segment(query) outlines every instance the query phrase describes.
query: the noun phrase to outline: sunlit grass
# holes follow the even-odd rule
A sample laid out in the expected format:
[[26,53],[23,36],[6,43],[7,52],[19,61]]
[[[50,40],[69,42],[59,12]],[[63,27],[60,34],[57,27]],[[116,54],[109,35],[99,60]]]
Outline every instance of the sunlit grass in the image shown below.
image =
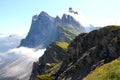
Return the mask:
[[103,28],[113,28],[119,30],[120,30],[120,26],[116,25],[110,25]]
[[98,68],[88,75],[84,80],[120,80],[120,60],[117,59],[113,61],[104,65],[99,68]]
[[39,75],[36,77],[40,80],[52,80],[51,75],[49,74],[45,74],[43,75]]
[[63,42],[56,42],[56,45],[62,48],[62,49],[67,50],[68,44],[69,43]]

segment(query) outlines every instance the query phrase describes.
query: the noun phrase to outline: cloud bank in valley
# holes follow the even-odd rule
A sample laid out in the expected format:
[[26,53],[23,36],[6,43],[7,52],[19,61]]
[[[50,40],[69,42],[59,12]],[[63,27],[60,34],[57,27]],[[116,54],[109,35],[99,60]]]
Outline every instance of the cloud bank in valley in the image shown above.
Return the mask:
[[4,34],[0,35],[0,52],[5,52],[9,50],[10,49],[16,48],[20,43],[21,39],[25,36],[20,35],[10,34]]
[[15,48],[10,50],[5,53],[0,53],[0,62],[2,62],[0,65],[1,66],[0,69],[0,79],[4,79],[6,77],[10,77],[11,79],[11,76],[14,80],[14,78],[17,79],[28,80],[29,77],[32,70],[32,68],[33,62],[38,60],[38,58],[44,54],[45,49],[41,49],[36,51],[35,49],[23,47],[19,47],[21,48]]

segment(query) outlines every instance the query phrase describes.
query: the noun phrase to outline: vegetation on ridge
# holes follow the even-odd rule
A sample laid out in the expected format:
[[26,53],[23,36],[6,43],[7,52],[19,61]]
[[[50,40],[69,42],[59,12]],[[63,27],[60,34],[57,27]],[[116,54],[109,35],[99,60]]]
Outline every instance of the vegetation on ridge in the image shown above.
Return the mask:
[[101,67],[96,69],[87,76],[84,80],[120,80],[120,60],[118,59],[115,60],[102,66]]
[[68,44],[69,43],[63,42],[56,42],[56,45],[62,48],[62,49],[67,50]]
[[60,26],[60,29],[64,30],[62,32],[62,33],[65,37],[71,41],[72,40],[74,40],[72,39],[80,33],[76,31],[75,32],[72,28],[68,28],[61,26]]
[[49,74],[42,74],[44,75],[39,75],[36,77],[40,80],[52,80],[51,75]]
[[113,28],[119,30],[120,30],[120,26],[114,25],[108,25],[110,26],[105,26],[105,28]]
[[73,30],[72,28],[68,28],[64,27],[61,26],[60,28],[67,33],[68,33],[68,32],[72,34],[76,35],[80,34],[78,32]]

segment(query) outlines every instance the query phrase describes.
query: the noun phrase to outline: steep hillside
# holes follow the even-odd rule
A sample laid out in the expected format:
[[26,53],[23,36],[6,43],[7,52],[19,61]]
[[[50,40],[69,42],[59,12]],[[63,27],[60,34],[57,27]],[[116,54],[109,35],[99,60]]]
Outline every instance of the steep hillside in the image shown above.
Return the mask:
[[84,32],[85,32],[85,30],[83,26],[71,16],[69,15],[64,14],[61,19],[57,16],[56,18],[52,17],[45,12],[42,12],[38,15],[33,16],[32,21],[31,27],[29,32],[25,39],[22,40],[20,46],[23,46],[33,48],[37,47],[41,48],[45,48],[53,42],[56,41],[64,41],[69,43],[71,40],[75,38],[75,35],[76,37],[79,33]]
[[[62,61],[67,57],[66,49],[67,49],[68,44],[65,42],[55,42],[51,44],[51,46],[50,44],[42,57],[40,57],[38,62],[34,62],[33,66],[33,70],[31,75],[30,80],[34,80],[41,79],[40,76],[43,74],[47,74],[48,77],[52,74],[56,73],[60,66]],[[48,80],[50,79],[45,79]]]
[[[87,34],[85,33],[81,34],[75,38],[71,44],[70,44],[68,49],[69,57],[66,61],[68,62],[65,62],[64,60],[63,65],[68,65],[70,66],[61,67],[61,69],[60,72],[62,72],[56,75],[60,75],[55,79],[61,80],[63,79],[68,80],[66,79],[75,80],[80,80],[82,79],[89,73],[97,67],[98,67],[117,58],[120,56],[120,38],[120,30],[119,26],[108,26],[104,28],[101,28],[103,29],[93,31]],[[61,71],[63,68],[64,68],[64,71]]]
[[[43,68],[33,66],[33,74],[35,70],[39,72],[35,75],[32,75],[30,79],[30,80],[35,80],[39,79],[41,80],[41,76],[43,77],[48,76],[46,77],[55,80],[81,80],[85,77],[92,71],[93,71],[97,68],[109,62],[118,58],[119,58],[120,54],[120,26],[108,26],[101,29],[92,31],[93,32],[87,33],[83,33],[79,35],[72,41],[68,47],[67,52],[63,49],[62,50],[58,48],[58,46],[50,47],[52,48],[48,47],[47,51],[47,55],[45,52],[46,55],[42,56],[44,58],[40,58],[39,63],[43,62],[42,63],[48,59],[52,59],[54,60],[49,60],[46,62],[50,63],[49,61],[53,61],[51,63],[53,63],[59,59],[59,60],[57,63],[57,65],[51,68],[51,67],[46,69],[46,64],[42,65],[42,67],[44,66],[44,68]],[[50,54],[56,55],[60,53],[62,58],[61,60],[55,56],[52,56],[52,58],[48,58],[46,56]],[[42,73],[39,71],[43,71]],[[64,53],[64,55],[61,55],[63,54]],[[60,51],[64,51],[62,52]],[[42,59],[42,61],[40,60]],[[34,79],[33,78],[34,76]]]
[[96,69],[92,72],[84,79],[82,80],[119,80],[120,78],[120,60],[118,59],[115,60],[102,66],[101,67]]

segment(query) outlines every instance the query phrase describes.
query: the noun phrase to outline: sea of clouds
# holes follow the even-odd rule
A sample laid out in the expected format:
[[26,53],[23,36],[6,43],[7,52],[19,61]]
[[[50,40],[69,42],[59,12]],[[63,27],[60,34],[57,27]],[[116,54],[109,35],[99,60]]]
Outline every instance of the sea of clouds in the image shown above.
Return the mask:
[[34,62],[38,60],[40,56],[42,56],[44,53],[45,49],[35,49],[24,47],[17,48],[17,47],[20,43],[20,42],[23,37],[16,35],[0,35],[0,44],[1,42],[0,49],[0,80],[28,80],[31,74],[33,63]]
[[34,62],[38,60],[38,58],[44,54],[45,49],[36,50],[36,49],[29,48],[23,47],[19,47],[21,48],[15,48],[8,51],[4,53],[0,53],[0,80],[3,79],[7,80],[7,78],[11,78],[15,80],[17,79],[18,80],[28,80],[31,74],[33,63]]

